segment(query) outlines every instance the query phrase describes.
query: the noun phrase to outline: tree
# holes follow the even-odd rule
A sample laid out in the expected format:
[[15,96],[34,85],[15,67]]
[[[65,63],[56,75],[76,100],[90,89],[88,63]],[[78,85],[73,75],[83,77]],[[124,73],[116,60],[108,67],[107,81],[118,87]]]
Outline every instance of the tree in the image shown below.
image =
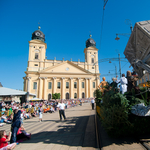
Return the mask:
[[54,100],[59,99],[60,99],[60,93],[56,93],[52,94],[52,99],[56,99]]

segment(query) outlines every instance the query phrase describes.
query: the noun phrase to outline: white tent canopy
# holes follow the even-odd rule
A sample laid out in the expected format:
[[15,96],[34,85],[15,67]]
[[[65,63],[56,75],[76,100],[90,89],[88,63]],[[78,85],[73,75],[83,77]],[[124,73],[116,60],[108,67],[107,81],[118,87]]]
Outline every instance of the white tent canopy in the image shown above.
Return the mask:
[[40,101],[42,99],[38,98],[35,97],[35,98],[30,99],[30,101]]
[[[27,93],[28,92],[16,90],[8,88],[2,87],[0,87],[0,96],[20,96],[28,94]],[[35,96],[35,94],[31,94],[31,93],[28,95],[31,95]]]

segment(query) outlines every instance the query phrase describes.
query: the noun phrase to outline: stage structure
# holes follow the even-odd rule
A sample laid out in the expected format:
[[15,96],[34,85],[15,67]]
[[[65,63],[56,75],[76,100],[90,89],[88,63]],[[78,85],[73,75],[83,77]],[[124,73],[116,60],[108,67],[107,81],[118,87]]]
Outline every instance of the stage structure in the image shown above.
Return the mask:
[[144,75],[145,70],[149,72],[150,74],[150,20],[146,20],[148,21],[144,21],[138,22],[136,23],[130,37],[125,49],[124,54],[140,78]]

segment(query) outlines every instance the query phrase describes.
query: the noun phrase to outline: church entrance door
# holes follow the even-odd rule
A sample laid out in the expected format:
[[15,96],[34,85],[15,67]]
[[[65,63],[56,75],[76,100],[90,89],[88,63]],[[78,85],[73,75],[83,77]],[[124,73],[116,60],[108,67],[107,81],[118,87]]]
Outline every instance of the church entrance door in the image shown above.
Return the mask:
[[66,93],[66,99],[69,99],[69,93]]

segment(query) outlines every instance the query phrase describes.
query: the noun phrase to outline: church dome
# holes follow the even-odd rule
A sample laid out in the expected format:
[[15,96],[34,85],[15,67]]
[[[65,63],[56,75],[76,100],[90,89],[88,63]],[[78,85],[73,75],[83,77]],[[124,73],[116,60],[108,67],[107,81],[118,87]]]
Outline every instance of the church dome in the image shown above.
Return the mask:
[[42,40],[40,41],[45,42],[45,36],[41,30],[40,32],[40,28],[41,28],[39,25],[38,30],[34,31],[32,34],[32,40],[37,39],[38,40]]
[[91,34],[90,37],[86,42],[86,48],[91,47],[96,47],[96,42],[91,38],[92,36]]

